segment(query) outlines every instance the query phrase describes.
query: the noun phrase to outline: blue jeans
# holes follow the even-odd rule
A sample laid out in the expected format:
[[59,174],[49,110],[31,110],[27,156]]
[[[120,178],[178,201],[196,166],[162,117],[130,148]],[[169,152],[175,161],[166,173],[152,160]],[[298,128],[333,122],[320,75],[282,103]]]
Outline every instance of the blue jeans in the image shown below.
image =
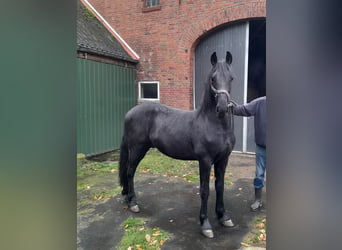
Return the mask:
[[264,180],[266,168],[266,147],[263,147],[256,145],[256,174],[254,180],[254,187],[257,189],[264,187]]

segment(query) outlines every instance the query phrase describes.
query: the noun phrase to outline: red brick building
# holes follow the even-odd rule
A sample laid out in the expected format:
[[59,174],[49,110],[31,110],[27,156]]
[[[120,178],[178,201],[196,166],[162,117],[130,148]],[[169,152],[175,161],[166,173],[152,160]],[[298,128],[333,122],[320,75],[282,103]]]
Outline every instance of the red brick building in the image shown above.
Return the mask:
[[[238,33],[243,35],[242,40],[250,40],[245,43],[234,41],[232,46],[239,46],[252,50],[251,44],[256,43],[251,40],[251,37],[255,40],[261,27],[260,23],[253,24],[252,20],[262,20],[265,26],[266,10],[266,0],[128,0],[124,1],[116,0],[88,0],[139,56],[139,62],[137,66],[137,88],[140,98],[152,98],[171,106],[187,110],[193,110],[199,98],[195,94],[197,87],[195,69],[198,58],[209,63],[209,56],[205,55],[204,59],[196,54],[200,43],[214,34],[218,34],[239,24],[243,24],[242,32]],[[252,57],[250,52],[245,52],[238,56],[233,53],[233,68],[235,62],[237,68],[244,67],[240,74],[240,85],[246,84],[245,89],[235,91],[236,100],[241,103],[257,96],[265,94],[265,90],[258,94],[247,79],[249,61],[247,59]],[[246,143],[241,142],[241,149],[247,152]],[[263,27],[262,41],[265,44],[265,27]],[[202,70],[209,72],[209,64]],[[247,137],[246,133],[241,130],[243,137]],[[265,55],[261,64],[265,65]],[[247,81],[250,86],[247,92]],[[223,58],[225,53],[221,52]]]

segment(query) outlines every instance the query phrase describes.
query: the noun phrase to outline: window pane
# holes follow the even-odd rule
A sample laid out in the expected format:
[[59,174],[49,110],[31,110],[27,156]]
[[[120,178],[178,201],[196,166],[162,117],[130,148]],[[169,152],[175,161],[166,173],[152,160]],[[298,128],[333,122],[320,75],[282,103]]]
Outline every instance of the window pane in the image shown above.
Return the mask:
[[146,7],[148,7],[159,6],[160,4],[160,0],[146,0]]
[[157,84],[151,84],[141,83],[141,98],[156,99],[158,99],[158,91]]

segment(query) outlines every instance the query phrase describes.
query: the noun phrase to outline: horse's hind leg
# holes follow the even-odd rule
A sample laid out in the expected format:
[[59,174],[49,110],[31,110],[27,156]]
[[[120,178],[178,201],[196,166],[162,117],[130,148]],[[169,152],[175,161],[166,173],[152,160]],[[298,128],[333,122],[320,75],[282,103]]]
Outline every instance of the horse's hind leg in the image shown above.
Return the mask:
[[138,144],[140,145],[133,145],[129,150],[129,155],[127,173],[127,182],[128,186],[127,201],[129,207],[132,212],[139,212],[140,210],[137,203],[134,188],[134,177],[137,167],[139,163],[144,157],[146,153],[150,147],[148,145],[142,144]]
[[224,178],[225,174],[226,166],[228,162],[228,159],[224,159],[220,161],[216,163],[215,163],[214,167],[215,175],[215,180],[216,200],[216,214],[218,219],[221,224],[222,225],[228,227],[233,227],[234,225],[232,221],[229,217],[225,212],[223,197],[224,189]]

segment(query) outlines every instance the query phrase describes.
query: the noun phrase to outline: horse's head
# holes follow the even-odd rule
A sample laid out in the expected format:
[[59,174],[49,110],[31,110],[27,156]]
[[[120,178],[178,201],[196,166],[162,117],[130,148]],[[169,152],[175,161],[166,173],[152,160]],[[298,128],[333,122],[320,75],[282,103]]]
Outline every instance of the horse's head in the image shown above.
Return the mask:
[[228,105],[230,101],[231,82],[234,78],[230,68],[232,61],[232,55],[228,50],[226,53],[226,57],[225,61],[218,61],[215,51],[211,56],[211,63],[213,66],[209,78],[212,94],[215,98],[216,102],[216,111],[219,118],[223,118],[229,110]]

